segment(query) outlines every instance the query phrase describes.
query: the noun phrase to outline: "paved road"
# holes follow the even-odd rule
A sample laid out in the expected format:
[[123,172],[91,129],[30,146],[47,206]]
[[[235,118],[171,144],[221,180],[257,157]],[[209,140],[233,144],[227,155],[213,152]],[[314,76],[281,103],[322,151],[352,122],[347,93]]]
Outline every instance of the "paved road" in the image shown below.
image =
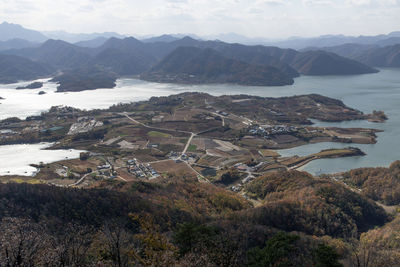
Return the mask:
[[98,171],[93,171],[95,172],[88,173],[83,176],[76,182],[72,184],[66,185],[69,187],[75,186],[81,184],[85,179],[88,175],[98,173]]

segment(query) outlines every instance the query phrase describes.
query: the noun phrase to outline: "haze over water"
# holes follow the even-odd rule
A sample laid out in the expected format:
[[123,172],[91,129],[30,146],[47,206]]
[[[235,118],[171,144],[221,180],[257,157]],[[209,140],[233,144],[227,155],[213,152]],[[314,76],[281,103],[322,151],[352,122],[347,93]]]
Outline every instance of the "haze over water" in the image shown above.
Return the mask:
[[[374,110],[384,110],[390,119],[385,123],[372,123],[364,121],[355,121],[339,123],[329,123],[317,122],[317,125],[321,125],[345,127],[361,127],[381,129],[385,131],[378,134],[378,144],[364,145],[351,144],[362,149],[368,156],[359,157],[332,159],[325,159],[314,161],[304,167],[305,170],[315,174],[338,172],[360,167],[387,166],[394,161],[400,159],[400,73],[400,69],[383,69],[380,73],[364,75],[346,76],[303,76],[296,79],[294,85],[281,87],[255,87],[231,85],[179,85],[150,83],[132,79],[119,79],[116,89],[102,89],[91,91],[60,93],[55,93],[56,84],[46,82],[44,88],[32,90],[14,90],[15,87],[28,84],[28,82],[9,85],[0,85],[0,96],[6,99],[0,101],[0,119],[15,116],[22,118],[32,115],[37,115],[55,105],[65,105],[83,109],[105,108],[118,103],[145,100],[153,96],[163,96],[190,91],[206,92],[214,95],[233,94],[248,94],[266,97],[279,97],[315,93],[339,99],[349,106],[360,110],[366,113],[370,113]],[[282,155],[303,155],[318,152],[322,149],[346,147],[350,144],[331,143],[318,143],[281,151]],[[46,95],[38,95],[38,91],[46,91]]]

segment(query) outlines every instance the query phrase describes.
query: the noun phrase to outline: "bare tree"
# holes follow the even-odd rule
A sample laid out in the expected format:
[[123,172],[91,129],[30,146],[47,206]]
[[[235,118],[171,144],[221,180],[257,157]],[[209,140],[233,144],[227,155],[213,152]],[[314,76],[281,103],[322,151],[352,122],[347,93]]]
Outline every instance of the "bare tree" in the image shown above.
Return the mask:
[[92,229],[86,226],[82,226],[77,224],[67,224],[64,228],[61,234],[54,236],[51,240],[51,245],[53,253],[52,263],[50,265],[54,266],[58,266],[62,267],[67,266],[71,267],[76,266],[88,266],[88,251],[92,242],[93,233]]
[[132,236],[128,233],[120,222],[106,222],[101,229],[101,233],[105,242],[104,246],[105,245],[111,261],[113,262],[113,266],[120,267],[129,266],[129,254]]
[[39,225],[33,223],[29,220],[16,218],[4,218],[0,225],[0,236],[1,240],[0,249],[0,265],[8,267],[31,266],[38,266],[41,261],[41,253],[45,248],[46,241],[47,237],[44,233]]

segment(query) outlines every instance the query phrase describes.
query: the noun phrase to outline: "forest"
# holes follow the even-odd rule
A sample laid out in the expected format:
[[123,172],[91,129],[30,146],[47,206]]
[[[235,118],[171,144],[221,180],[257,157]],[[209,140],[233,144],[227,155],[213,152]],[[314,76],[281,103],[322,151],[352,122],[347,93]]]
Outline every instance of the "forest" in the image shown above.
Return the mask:
[[[366,195],[355,192],[343,183],[297,171],[286,171],[259,177],[245,187],[249,200],[222,187],[199,182],[194,178],[178,175],[152,181],[121,182],[113,180],[103,181],[99,188],[86,189],[62,188],[53,186],[10,183],[0,185],[0,237],[0,266],[7,266],[384,266],[394,266],[399,263],[400,247],[396,241],[400,234],[400,224],[394,213],[390,214]],[[390,168],[383,170],[390,175],[397,175],[399,163],[394,163]]]

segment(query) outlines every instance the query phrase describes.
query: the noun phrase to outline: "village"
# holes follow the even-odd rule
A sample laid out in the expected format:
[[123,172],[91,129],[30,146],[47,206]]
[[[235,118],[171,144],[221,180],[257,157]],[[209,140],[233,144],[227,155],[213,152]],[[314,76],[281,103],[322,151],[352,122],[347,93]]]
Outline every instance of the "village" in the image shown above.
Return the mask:
[[[244,96],[241,99],[235,96],[214,97],[206,94],[187,93],[176,96],[153,98],[147,101],[111,107],[107,110],[91,112],[65,107],[54,107],[48,112],[25,120],[9,119],[0,122],[0,141],[4,144],[35,142],[54,142],[53,149],[77,149],[84,150],[79,159],[69,159],[59,162],[37,165],[39,172],[28,180],[37,182],[70,187],[92,187],[104,181],[121,181],[164,179],[171,174],[195,177],[201,182],[212,183],[227,187],[236,192],[240,192],[244,185],[261,175],[270,172],[298,168],[316,159],[362,155],[362,151],[350,147],[346,149],[324,151],[306,156],[281,157],[276,150],[303,145],[312,142],[376,143],[376,129],[349,129],[312,127],[308,118],[336,119],[360,119],[360,113],[349,108],[340,106],[323,106],[323,99],[307,99],[302,106],[301,101],[297,101],[297,107],[284,105],[275,99],[263,99]],[[261,108],[273,107],[274,112],[254,113],[254,106]],[[24,180],[24,177],[4,176],[3,180]]]

